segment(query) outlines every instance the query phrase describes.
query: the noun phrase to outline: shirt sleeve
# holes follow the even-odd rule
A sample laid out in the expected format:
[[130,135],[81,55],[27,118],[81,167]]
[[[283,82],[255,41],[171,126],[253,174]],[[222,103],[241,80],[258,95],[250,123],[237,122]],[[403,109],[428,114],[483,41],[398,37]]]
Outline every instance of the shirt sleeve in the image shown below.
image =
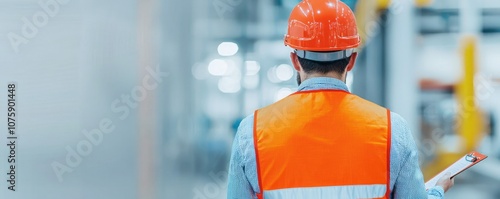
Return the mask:
[[240,147],[240,136],[245,130],[240,123],[240,126],[233,142],[228,177],[228,184],[227,199],[249,199],[254,198],[255,194],[245,174],[245,169],[242,163],[243,159]]
[[437,186],[430,189],[426,192],[422,173],[420,169],[418,158],[418,149],[412,135],[410,130],[405,120],[400,116],[394,113],[393,120],[395,126],[399,126],[402,132],[393,132],[396,133],[404,133],[403,137],[405,138],[406,142],[405,144],[407,149],[403,163],[396,180],[394,187],[393,194],[393,198],[396,199],[414,198],[443,199],[444,197],[444,191],[442,187]]

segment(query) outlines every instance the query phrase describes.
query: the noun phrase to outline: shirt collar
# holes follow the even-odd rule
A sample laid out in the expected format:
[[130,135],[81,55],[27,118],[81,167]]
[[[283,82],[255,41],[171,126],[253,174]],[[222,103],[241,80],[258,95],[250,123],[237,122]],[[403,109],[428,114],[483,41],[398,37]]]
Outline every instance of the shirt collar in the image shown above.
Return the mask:
[[349,92],[349,90],[347,86],[344,82],[340,80],[335,78],[325,77],[316,77],[314,78],[310,78],[301,83],[302,84],[298,87],[298,91],[320,90],[328,89],[333,90],[341,90]]

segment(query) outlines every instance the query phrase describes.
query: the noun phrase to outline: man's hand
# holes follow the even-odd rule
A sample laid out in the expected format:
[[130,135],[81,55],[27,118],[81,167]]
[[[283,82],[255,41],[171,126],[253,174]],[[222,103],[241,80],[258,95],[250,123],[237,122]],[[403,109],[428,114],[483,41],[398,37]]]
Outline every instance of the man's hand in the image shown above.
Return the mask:
[[444,190],[444,192],[447,192],[454,184],[454,179],[450,179],[451,175],[451,173],[446,173],[445,175],[440,178],[436,184],[436,186],[441,186]]

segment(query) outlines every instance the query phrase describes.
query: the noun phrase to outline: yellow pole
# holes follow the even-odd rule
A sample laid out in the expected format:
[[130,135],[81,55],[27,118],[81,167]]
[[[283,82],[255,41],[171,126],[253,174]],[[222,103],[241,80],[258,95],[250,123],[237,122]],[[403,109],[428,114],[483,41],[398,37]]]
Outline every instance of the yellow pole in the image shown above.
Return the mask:
[[415,2],[416,6],[420,7],[424,7],[429,5],[434,1],[432,0],[415,0]]
[[390,6],[391,2],[391,0],[379,0],[377,1],[378,7],[378,9],[386,9]]
[[[360,34],[362,43],[359,48],[363,47],[373,35],[377,28],[380,28],[381,20],[379,10],[390,9],[391,3],[397,4],[407,3],[400,0],[395,1],[389,0],[358,0],[356,6],[356,10],[355,14],[358,27],[358,31]],[[415,0],[415,5],[422,7],[430,4],[433,0]]]
[[463,57],[464,76],[462,82],[456,86],[456,94],[459,107],[458,115],[457,116],[458,132],[462,139],[461,146],[464,153],[475,149],[476,145],[478,144],[484,129],[484,124],[481,113],[475,101],[474,86],[474,78],[476,71],[476,39],[472,36],[467,36],[464,38],[463,51],[462,49]]
[[356,7],[356,11],[355,14],[359,33],[361,38],[361,42],[362,42],[359,48],[363,48],[364,46],[368,41],[372,35],[371,35],[374,28],[381,28],[379,27],[374,27],[372,26],[376,26],[381,22],[377,21],[380,20],[379,15],[377,12],[377,2],[372,0],[358,0]]
[[485,127],[484,119],[475,101],[474,82],[474,77],[476,73],[476,50],[477,42],[474,36],[465,36],[464,38],[461,52],[463,60],[463,78],[455,87],[455,91],[458,108],[456,118],[457,135],[459,136],[460,140],[459,151],[453,152],[444,150],[443,147],[439,147],[435,160],[424,169],[424,173],[425,179],[429,179],[450,165],[466,153],[475,149],[482,137]]

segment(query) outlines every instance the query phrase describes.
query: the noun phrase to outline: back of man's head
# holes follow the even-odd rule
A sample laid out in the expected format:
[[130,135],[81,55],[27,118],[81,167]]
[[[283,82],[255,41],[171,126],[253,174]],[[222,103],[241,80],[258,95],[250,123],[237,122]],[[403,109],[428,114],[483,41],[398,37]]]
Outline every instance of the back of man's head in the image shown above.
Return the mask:
[[350,57],[334,61],[330,61],[324,62],[310,60],[298,57],[297,58],[305,73],[312,74],[326,74],[332,72],[334,72],[338,74],[343,74],[350,60]]

